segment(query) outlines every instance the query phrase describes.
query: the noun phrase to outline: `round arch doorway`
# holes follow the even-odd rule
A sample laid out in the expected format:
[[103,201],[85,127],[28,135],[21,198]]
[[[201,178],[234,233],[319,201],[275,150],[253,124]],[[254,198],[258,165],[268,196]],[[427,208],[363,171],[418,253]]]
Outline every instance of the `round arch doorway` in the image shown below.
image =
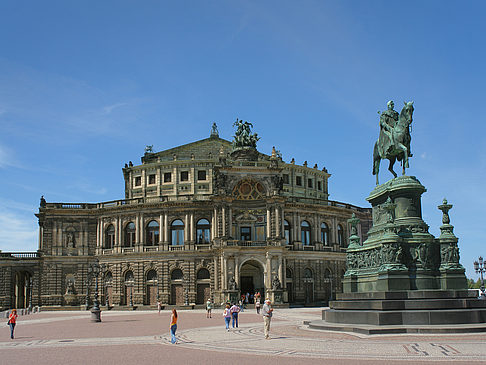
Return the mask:
[[240,281],[241,295],[250,294],[249,298],[249,302],[253,302],[252,298],[255,293],[259,292],[262,298],[266,297],[265,296],[264,275],[263,267],[261,263],[255,260],[248,260],[241,265],[240,272]]

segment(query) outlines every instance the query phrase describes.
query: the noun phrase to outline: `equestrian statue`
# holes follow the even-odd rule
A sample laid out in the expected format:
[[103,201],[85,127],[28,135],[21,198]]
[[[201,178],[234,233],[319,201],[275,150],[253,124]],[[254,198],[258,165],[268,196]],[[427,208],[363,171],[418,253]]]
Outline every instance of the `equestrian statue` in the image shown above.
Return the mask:
[[412,121],[412,115],[414,110],[413,101],[409,102],[404,102],[404,106],[399,114],[394,109],[394,104],[392,100],[387,103],[388,109],[382,113],[378,112],[380,115],[380,132],[378,140],[374,145],[373,158],[373,175],[376,175],[376,186],[379,182],[378,176],[381,159],[389,159],[389,170],[396,179],[397,175],[393,169],[393,166],[396,160],[400,161],[402,165],[402,174],[405,175],[405,169],[409,167],[409,157],[413,156],[410,149],[411,136],[410,133],[410,128]]

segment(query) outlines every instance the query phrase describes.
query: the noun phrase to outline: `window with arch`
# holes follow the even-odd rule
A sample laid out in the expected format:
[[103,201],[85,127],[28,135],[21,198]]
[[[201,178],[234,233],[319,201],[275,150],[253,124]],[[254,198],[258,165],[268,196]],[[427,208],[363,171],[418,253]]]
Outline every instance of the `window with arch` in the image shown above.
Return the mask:
[[111,286],[112,284],[113,279],[113,275],[112,275],[111,271],[109,271],[105,273],[104,278],[104,282],[106,286]]
[[313,274],[311,269],[307,268],[305,268],[304,271],[304,278],[310,279],[313,278]]
[[329,244],[329,229],[328,225],[324,222],[322,223],[321,224],[321,242],[326,246],[330,245]]
[[171,227],[171,244],[174,245],[184,245],[184,224],[182,220],[178,219],[172,222]]
[[159,229],[159,224],[157,221],[153,220],[147,224],[146,229],[146,245],[152,246],[158,244],[160,236]]
[[344,232],[343,228],[341,224],[338,224],[337,228],[338,238],[338,243],[340,247],[345,247]]
[[124,279],[125,283],[133,284],[135,280],[134,277],[134,275],[132,271],[127,271],[125,274]]
[[202,244],[209,243],[210,241],[210,222],[206,219],[199,219],[201,220],[197,221],[196,227],[197,241],[198,244]]
[[310,225],[307,221],[303,220],[301,224],[301,242],[305,245],[310,245],[311,239],[311,229]]
[[157,274],[156,270],[152,269],[148,271],[146,275],[146,280],[149,281],[157,281]]
[[174,269],[171,274],[171,280],[182,280],[183,278],[183,273],[181,269]]
[[209,270],[205,268],[201,268],[197,273],[197,280],[210,279],[210,274]]
[[286,278],[288,279],[292,279],[293,277],[292,270],[288,268],[286,268]]
[[324,272],[324,278],[327,279],[331,279],[332,277],[332,273],[330,269],[328,268],[326,268]]
[[104,248],[108,249],[112,249],[114,247],[115,243],[115,229],[113,225],[111,224],[106,228],[105,233],[105,243]]
[[125,237],[124,246],[127,247],[133,247],[135,243],[135,238],[136,230],[135,225],[133,222],[129,222],[125,227]]
[[284,235],[286,244],[289,245],[291,241],[291,227],[288,221],[286,220],[284,220]]

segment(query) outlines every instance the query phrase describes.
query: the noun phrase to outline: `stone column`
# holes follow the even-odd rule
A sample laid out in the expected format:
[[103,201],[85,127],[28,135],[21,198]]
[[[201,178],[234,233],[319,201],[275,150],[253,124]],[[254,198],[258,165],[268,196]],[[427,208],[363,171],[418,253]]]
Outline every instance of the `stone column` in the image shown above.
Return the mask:
[[267,218],[266,231],[267,239],[272,237],[271,226],[271,214],[270,207],[267,207]]
[[316,212],[315,217],[315,240],[313,241],[320,242],[321,242],[320,233],[320,221],[319,216]]
[[218,237],[218,233],[217,216],[217,208],[214,208],[213,213],[212,222],[212,226],[213,228],[211,233],[212,237],[213,241],[215,237]]
[[118,238],[117,242],[117,246],[120,248],[122,245],[122,226],[121,217],[118,217],[116,223],[116,233]]
[[277,205],[275,208],[275,236],[278,237],[280,236],[280,231],[281,233],[280,226],[280,221],[281,221],[279,213],[279,208]]
[[139,220],[139,225],[140,231],[139,236],[139,241],[140,245],[143,245],[145,240],[144,237],[144,233],[145,229],[144,224],[144,217],[143,213],[140,213]]
[[226,290],[227,288],[227,279],[226,281],[227,275],[227,257],[225,257],[224,252],[221,257],[222,263],[222,278],[223,290]]
[[230,206],[228,209],[228,236],[231,237],[232,237],[232,210]]
[[298,235],[297,213],[293,212],[292,214],[293,226],[292,234],[293,238],[293,241],[297,241],[299,240]]
[[279,279],[281,283],[283,290],[283,278],[284,274],[283,269],[283,260],[281,255],[280,254],[278,258],[279,262],[278,271],[279,275]]
[[196,241],[194,235],[194,214],[192,211],[190,214],[190,240],[191,242],[195,242]]
[[234,262],[235,260],[235,280],[238,288],[241,289],[240,286],[240,282],[239,265],[239,260],[238,256],[235,255]]
[[159,246],[164,241],[163,232],[164,227],[163,220],[163,216],[161,213],[159,216]]
[[213,266],[214,270],[213,274],[214,282],[214,290],[218,290],[219,288],[218,283],[219,285],[218,276],[219,272],[218,271],[218,262],[217,257],[214,257],[213,262]]
[[271,274],[271,255],[268,251],[266,254],[266,274],[264,279],[265,291],[271,290],[271,279],[272,281]]
[[162,232],[164,232],[163,237],[164,235],[164,242],[166,245],[169,241],[169,233],[168,220],[168,216],[167,212],[164,212],[164,228],[163,226],[164,231]]
[[222,208],[222,233],[223,237],[226,236],[226,210],[224,206]]
[[189,215],[188,213],[185,214],[184,229],[184,244],[186,244],[190,241],[189,228],[190,224]]

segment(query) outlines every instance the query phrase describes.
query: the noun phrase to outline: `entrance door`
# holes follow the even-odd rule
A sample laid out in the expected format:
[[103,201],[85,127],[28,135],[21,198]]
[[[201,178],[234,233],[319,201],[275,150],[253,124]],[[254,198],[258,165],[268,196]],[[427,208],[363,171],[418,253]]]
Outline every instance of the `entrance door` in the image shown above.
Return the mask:
[[251,241],[251,227],[240,227],[240,236],[242,241]]
[[197,293],[196,304],[204,304],[210,297],[210,284],[197,284]]
[[183,305],[184,303],[184,294],[182,284],[172,284],[171,287],[171,304],[174,305]]
[[150,305],[155,305],[157,301],[157,286],[155,285],[148,285],[147,288],[147,304]]
[[254,289],[253,277],[251,276],[241,276],[240,278],[241,294],[243,294],[250,293],[250,294],[254,293],[255,287]]
[[291,282],[287,282],[286,285],[286,287],[288,295],[288,302],[291,303],[294,301],[293,296],[293,286]]
[[[129,305],[130,303],[131,294],[133,293],[133,286],[130,286],[126,285],[125,287],[124,304],[125,305]],[[132,300],[133,302],[133,298],[132,296]]]
[[314,301],[314,299],[313,294],[314,296],[313,289],[313,282],[304,282],[304,286],[305,302],[307,304],[313,303]]

